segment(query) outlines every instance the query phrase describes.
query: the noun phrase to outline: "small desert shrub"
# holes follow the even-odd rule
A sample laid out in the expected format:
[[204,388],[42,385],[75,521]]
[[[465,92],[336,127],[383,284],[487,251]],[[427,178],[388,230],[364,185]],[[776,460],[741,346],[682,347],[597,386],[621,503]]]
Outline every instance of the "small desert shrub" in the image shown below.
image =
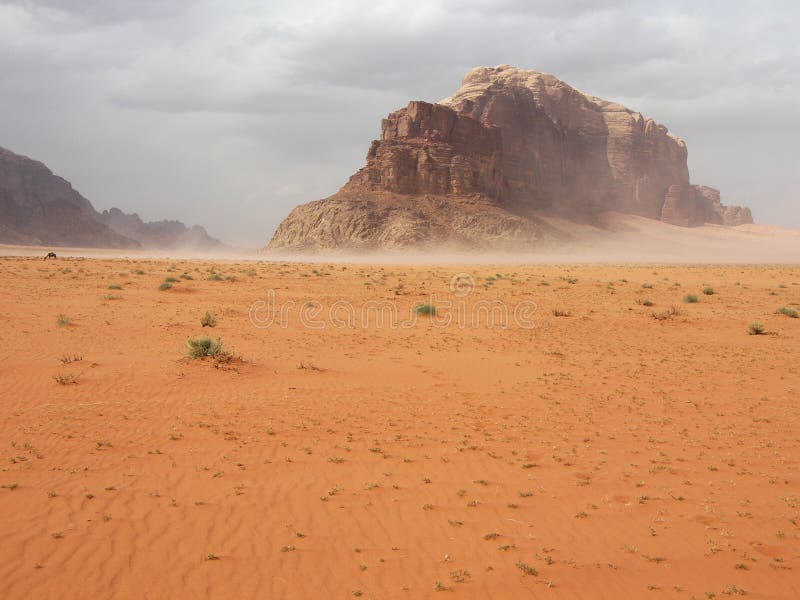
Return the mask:
[[69,372],[65,374],[59,374],[52,377],[59,385],[68,385],[77,384],[77,380],[75,376]]
[[222,343],[221,339],[213,340],[208,337],[202,337],[198,338],[191,338],[187,339],[186,350],[188,358],[199,359],[206,357],[217,357],[226,355],[222,348]]
[[798,318],[798,312],[796,309],[788,307],[781,307],[775,312],[793,318]]
[[143,275],[146,273],[141,269],[137,269],[132,272],[136,275]]
[[208,310],[202,317],[200,322],[203,327],[214,327],[217,323],[216,317]]
[[538,575],[538,571],[533,567],[521,561],[516,563],[517,568],[527,575],[536,576]]
[[170,276],[168,278],[167,276],[164,280],[165,283],[175,283],[179,281],[177,278]]
[[165,281],[160,284],[158,289],[160,290],[158,291],[164,291],[168,290],[172,288],[172,283]]
[[686,294],[683,299],[684,303],[697,303],[699,298],[695,295],[691,294]]
[[417,315],[430,315],[432,316],[436,314],[436,310],[435,306],[428,304],[422,304],[417,306],[415,310]]
[[714,289],[711,287],[705,287],[702,291],[704,295],[714,295]]
[[193,277],[187,273],[183,273],[185,274],[180,275],[180,278],[186,280],[193,280]]
[[650,283],[643,283],[641,287],[644,289],[652,289],[653,287],[654,286]]
[[466,570],[462,569],[458,569],[458,570],[450,572],[450,576],[453,581],[457,583],[462,583],[467,582],[470,578],[470,573]]
[[69,317],[63,314],[59,314],[57,318],[56,322],[58,326],[67,326],[71,324],[71,321]]
[[554,309],[552,312],[555,317],[568,317],[570,316],[570,312],[565,310],[559,309]]
[[213,273],[209,275],[208,280],[211,281],[222,281],[223,279],[220,275],[216,273]]
[[119,284],[110,284],[107,289],[112,290],[122,290],[122,286]]
[[561,276],[560,279],[570,284],[576,284],[578,281],[578,279],[574,277],[568,276]]
[[672,318],[680,314],[680,311],[675,307],[673,306],[668,309],[664,311],[660,312],[653,312],[652,315],[654,319],[659,320],[664,320]]
[[647,307],[651,307],[654,306],[654,302],[652,300],[648,299],[644,299],[642,302],[642,305]]
[[122,296],[113,294],[107,294],[109,295],[105,295],[101,298],[104,300],[118,300],[122,299]]
[[765,333],[765,328],[763,324],[759,322],[752,322],[748,327],[748,333],[751,335],[761,335]]

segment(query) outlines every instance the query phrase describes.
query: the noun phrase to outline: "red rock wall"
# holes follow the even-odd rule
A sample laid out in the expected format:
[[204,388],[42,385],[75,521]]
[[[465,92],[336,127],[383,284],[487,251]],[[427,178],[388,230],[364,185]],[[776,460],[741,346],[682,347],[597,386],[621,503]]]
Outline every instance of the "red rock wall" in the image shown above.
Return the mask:
[[392,113],[382,123],[381,140],[373,142],[367,155],[367,166],[354,175],[343,191],[376,190],[402,194],[462,195],[481,194],[494,198],[499,195],[502,178],[500,165],[501,153],[500,133],[496,128],[484,125],[443,106],[417,101],[410,102],[407,108]]

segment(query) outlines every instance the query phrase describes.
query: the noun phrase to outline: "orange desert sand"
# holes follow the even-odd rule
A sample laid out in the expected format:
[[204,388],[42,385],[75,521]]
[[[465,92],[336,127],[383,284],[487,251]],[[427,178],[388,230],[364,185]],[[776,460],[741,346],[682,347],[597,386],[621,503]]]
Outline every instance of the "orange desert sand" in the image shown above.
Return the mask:
[[[800,320],[775,311],[800,304],[800,269],[792,266],[590,265],[425,266],[131,259],[62,259],[0,257],[2,342],[0,372],[0,598],[15,598],[730,598],[796,598],[800,596],[800,426],[798,415]],[[191,360],[185,354],[187,337],[220,337],[231,358]],[[495,306],[497,321],[442,322],[462,306]],[[366,301],[395,302],[398,314],[382,324],[361,319]],[[259,329],[250,319],[266,325],[268,289],[288,319]],[[415,305],[433,302],[440,314],[415,316]],[[207,310],[217,316],[216,328],[199,324]],[[763,322],[765,335],[748,335],[748,325]],[[167,276],[176,279],[171,290],[158,291]],[[506,328],[499,323],[502,305],[510,312]]]

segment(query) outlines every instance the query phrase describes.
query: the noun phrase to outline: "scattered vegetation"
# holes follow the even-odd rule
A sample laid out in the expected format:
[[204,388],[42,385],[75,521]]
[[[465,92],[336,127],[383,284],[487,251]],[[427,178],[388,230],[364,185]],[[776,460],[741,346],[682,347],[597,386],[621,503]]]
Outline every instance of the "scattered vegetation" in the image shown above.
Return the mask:
[[562,309],[554,309],[552,312],[555,317],[568,317],[572,314],[570,312]]
[[419,304],[415,310],[416,314],[421,315],[428,315],[432,316],[436,315],[436,309],[434,305],[428,304]]
[[210,311],[206,311],[206,312],[201,319],[201,323],[202,327],[212,327],[216,326],[217,322],[216,318]]
[[724,589],[722,593],[728,595],[746,595],[745,590],[735,585],[731,585]]
[[787,316],[791,318],[798,318],[798,312],[796,309],[789,307],[780,307],[775,313],[780,314]]
[[679,309],[673,306],[668,309],[664,311],[660,312],[653,312],[652,317],[657,320],[667,320],[679,315],[680,313]]
[[122,290],[122,286],[119,284],[110,284],[107,289],[112,290]]
[[67,326],[71,324],[72,322],[70,318],[64,314],[59,314],[57,318],[56,322],[58,326]]
[[69,373],[59,374],[52,377],[59,385],[68,385],[77,384],[77,378],[73,374]]
[[652,300],[648,299],[645,299],[641,301],[642,305],[646,307],[650,307],[654,306],[654,302]]
[[748,327],[748,333],[751,335],[763,335],[765,332],[765,327],[762,323],[758,322],[752,322]]
[[714,289],[711,287],[704,287],[702,291],[704,295],[714,295]]
[[516,563],[517,568],[523,571],[526,575],[537,576],[539,572],[535,568],[524,562],[521,561]]
[[691,294],[688,294],[683,297],[683,302],[686,303],[697,303],[699,298],[695,295]]
[[165,291],[173,288],[172,283],[165,281],[160,284],[158,289],[160,290],[158,291]]
[[461,569],[450,572],[450,576],[453,581],[457,583],[462,583],[468,581],[470,578],[470,574],[467,570]]
[[197,338],[187,338],[186,351],[188,357],[192,359],[201,359],[206,357],[210,357],[214,358],[226,356],[228,354],[223,350],[221,339],[213,340],[209,337],[201,337]]
[[222,281],[223,279],[219,274],[215,273],[211,273],[208,278],[209,281]]

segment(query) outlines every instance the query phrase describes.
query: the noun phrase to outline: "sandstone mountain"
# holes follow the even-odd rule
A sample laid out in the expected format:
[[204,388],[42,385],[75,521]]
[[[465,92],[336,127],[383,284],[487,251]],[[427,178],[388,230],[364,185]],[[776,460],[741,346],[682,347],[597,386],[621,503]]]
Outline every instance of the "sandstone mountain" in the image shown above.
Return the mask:
[[69,182],[55,175],[42,163],[0,147],[0,243],[32,245],[114,248],[153,248],[166,249],[180,247],[200,248],[204,249],[219,247],[221,243],[208,235],[202,227],[189,228],[177,221],[143,222],[136,214],[128,215],[115,208],[99,214],[89,201],[74,189]]
[[295,250],[346,249],[393,249],[448,245],[459,248],[532,249],[564,234],[547,226],[548,216],[584,223],[596,222],[598,215],[611,211],[647,217],[675,225],[691,227],[709,223],[729,226],[753,222],[749,208],[724,206],[716,189],[690,184],[686,145],[660,124],[618,104],[584,94],[551,75],[504,66],[475,68],[466,75],[459,91],[436,104],[414,100],[382,121],[380,139],[371,143],[365,165],[334,196],[295,208],[279,226],[267,248]]

